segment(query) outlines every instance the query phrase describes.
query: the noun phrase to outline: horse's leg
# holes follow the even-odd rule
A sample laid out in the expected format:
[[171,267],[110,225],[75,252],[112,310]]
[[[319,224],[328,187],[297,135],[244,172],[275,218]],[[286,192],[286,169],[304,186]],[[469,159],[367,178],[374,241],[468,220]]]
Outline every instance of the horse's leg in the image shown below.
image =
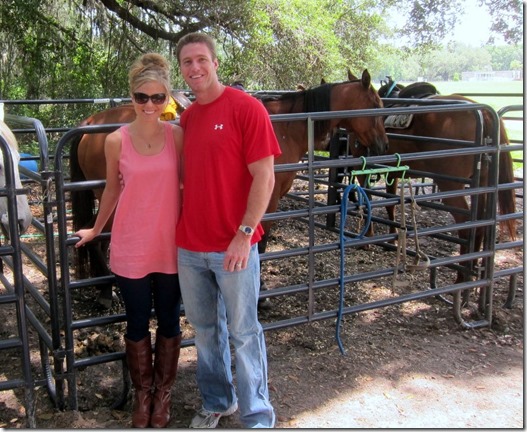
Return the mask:
[[[272,221],[263,221],[261,224],[264,232],[258,244],[258,250],[259,254],[265,253],[273,223]],[[267,213],[275,212],[278,206],[278,202],[280,198],[279,193],[280,189],[280,185],[279,181],[275,181],[275,186],[267,209]],[[264,298],[258,300],[258,306],[259,310],[270,310],[272,306],[270,298]],[[260,274],[260,291],[266,291],[270,289],[262,276]],[[275,178],[278,180],[282,178],[278,173]]]
[[[109,268],[109,261],[108,252],[110,245],[110,241],[106,240],[101,240],[98,242],[93,242],[89,250],[90,256],[90,272],[92,277],[108,276],[112,274]],[[104,283],[96,287],[99,292],[96,299],[98,303],[106,309],[110,309],[114,298],[113,287],[113,283]],[[103,232],[111,231],[111,227],[113,222],[113,214],[103,229]],[[102,196],[102,190],[98,189],[94,192],[99,203]],[[96,216],[95,216],[89,226],[92,227],[95,222]]]
[[[456,197],[444,198],[443,203],[448,206],[458,208],[463,212],[469,212],[469,206],[467,201],[464,196],[458,196]],[[461,241],[460,250],[460,256],[470,252],[471,229],[458,229],[458,235]],[[462,266],[466,269],[458,271],[457,278],[455,284],[470,280],[471,269],[474,268],[475,262],[467,262]],[[439,190],[444,192],[449,191],[459,190],[461,187],[460,183],[451,181],[440,180],[436,180]],[[470,218],[465,214],[455,212],[451,212],[456,224],[460,224],[466,222]],[[479,250],[479,245],[474,243],[475,250]],[[481,205],[482,198],[480,195],[479,200]]]
[[[275,173],[275,184],[266,212],[271,214],[277,210],[279,200],[289,191],[296,176],[296,172]],[[264,230],[264,234],[258,244],[258,250],[259,254],[265,253],[267,246],[269,237],[273,223],[272,221],[265,221],[261,223]],[[258,306],[260,310],[269,309],[272,307],[271,302],[269,298],[259,299]],[[263,291],[270,289],[267,285],[264,279],[260,276],[260,290]]]
[[[109,241],[100,241],[100,242],[86,246],[90,255],[90,264],[95,272],[94,277],[107,276],[111,274],[107,264],[108,260],[107,254],[109,245]],[[113,286],[110,282],[96,286],[99,291],[97,298],[97,302],[105,308],[110,309],[112,305],[113,297]]]
[[[360,176],[357,176],[357,180],[358,184],[362,187],[366,187],[365,186],[369,187],[370,186],[366,184],[366,176],[362,175],[358,175]],[[374,231],[373,222],[371,222],[366,232],[366,237],[373,237],[374,235]],[[364,245],[364,246],[360,248],[364,250],[369,250],[369,245]],[[368,199],[371,199],[371,196],[368,192]],[[353,181],[353,179],[349,181]]]

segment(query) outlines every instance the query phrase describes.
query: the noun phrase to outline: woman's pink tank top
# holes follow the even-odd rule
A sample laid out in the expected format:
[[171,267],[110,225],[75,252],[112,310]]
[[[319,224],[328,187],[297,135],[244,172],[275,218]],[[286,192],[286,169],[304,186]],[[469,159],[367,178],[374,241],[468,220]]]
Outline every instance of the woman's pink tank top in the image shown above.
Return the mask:
[[179,160],[170,122],[165,124],[165,145],[160,153],[150,156],[141,155],[133,147],[127,125],[121,128],[122,140],[119,169],[123,177],[124,184],[117,207],[112,228],[110,251],[110,265],[113,273],[128,278],[140,278],[155,272],[171,274],[177,273],[177,251],[175,241],[175,228],[178,220],[180,205]]

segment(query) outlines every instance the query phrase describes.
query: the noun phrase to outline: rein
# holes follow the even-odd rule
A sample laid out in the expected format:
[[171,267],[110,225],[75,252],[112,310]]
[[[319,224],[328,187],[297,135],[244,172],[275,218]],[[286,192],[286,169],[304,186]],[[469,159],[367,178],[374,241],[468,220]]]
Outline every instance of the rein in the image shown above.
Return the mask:
[[367,232],[371,222],[371,204],[368,195],[362,187],[355,183],[352,183],[347,186],[343,193],[341,201],[341,213],[340,232],[339,236],[340,242],[340,275],[339,282],[340,288],[339,307],[336,325],[336,339],[340,350],[343,355],[345,355],[345,351],[340,336],[340,330],[343,312],[344,302],[344,287],[345,249],[344,244],[346,240],[344,233],[345,220],[347,213],[348,197],[351,190],[356,190],[358,197],[358,207],[362,218],[364,205],[367,210],[367,216],[366,221],[357,238],[362,240]]
[[[425,253],[420,250],[418,235],[415,229],[416,225],[416,204],[414,196],[412,184],[408,181],[410,193],[410,206],[412,222],[415,232],[415,246],[416,254],[414,258],[414,263],[410,265],[405,264],[407,255],[406,251],[407,231],[405,209],[405,198],[404,185],[400,185],[400,203],[401,225],[397,230],[398,234],[397,245],[396,260],[392,282],[392,295],[396,286],[406,286],[407,282],[402,281],[397,278],[399,271],[400,264],[402,261],[402,273],[409,271],[411,272],[419,270],[424,270],[430,266],[430,259]],[[424,263],[420,263],[420,259],[424,259]]]

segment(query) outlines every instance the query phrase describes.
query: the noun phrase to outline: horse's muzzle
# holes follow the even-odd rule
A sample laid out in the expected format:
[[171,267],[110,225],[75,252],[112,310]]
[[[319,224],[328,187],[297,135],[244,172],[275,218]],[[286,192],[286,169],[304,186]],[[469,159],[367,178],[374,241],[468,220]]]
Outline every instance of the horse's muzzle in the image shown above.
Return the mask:
[[377,156],[386,154],[389,148],[389,145],[388,140],[385,140],[380,137],[379,137],[374,140],[373,144],[369,147],[369,153],[373,156]]

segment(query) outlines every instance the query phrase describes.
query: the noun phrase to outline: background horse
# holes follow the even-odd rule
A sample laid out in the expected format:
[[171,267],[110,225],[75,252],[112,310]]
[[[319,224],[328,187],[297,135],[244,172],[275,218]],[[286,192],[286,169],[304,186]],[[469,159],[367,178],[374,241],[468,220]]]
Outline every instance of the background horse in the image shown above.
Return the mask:
[[[106,176],[106,163],[104,151],[104,144],[107,133],[84,134],[72,140],[70,151],[70,173],[72,182],[80,182],[88,180],[104,180]],[[87,243],[85,248],[75,248],[74,257],[76,274],[78,278],[96,277],[109,275],[110,271],[107,264],[107,252],[109,243],[105,241]],[[74,231],[84,228],[93,226],[96,216],[96,200],[100,200],[104,188],[99,188],[92,190],[71,190],[72,221]],[[95,114],[81,122],[79,126],[131,123],[136,116],[133,104],[124,104]],[[97,287],[101,290],[97,301],[105,307],[110,308],[112,300],[112,284],[103,284]],[[176,92],[171,94],[177,105],[176,114],[180,115],[183,110],[190,105],[190,101],[182,92]],[[103,231],[109,233],[113,220],[113,215],[107,223]]]
[[[10,146],[13,162],[15,185],[17,189],[22,189],[22,185],[20,177],[18,165],[20,161],[20,156],[18,150],[18,144],[14,135],[7,125],[0,118],[0,134]],[[25,232],[30,225],[33,217],[26,195],[17,195],[16,197],[19,229],[21,233]],[[9,233],[8,222],[8,212],[7,197],[0,197],[0,220],[4,233]],[[6,182],[6,174],[2,152],[0,152],[0,185],[5,188]],[[2,115],[3,118],[3,110]]]
[[[401,134],[413,136],[440,138],[475,142],[477,125],[474,111],[456,111],[414,114],[408,126],[403,128],[394,128],[385,123],[385,129],[388,134]],[[480,155],[461,155],[454,157],[438,157],[419,160],[403,161],[410,169],[430,173],[439,190],[445,192],[463,189],[465,185],[461,182],[433,175],[472,179],[475,174],[480,176],[479,184],[483,187],[488,185],[489,165],[484,156],[481,162],[479,174],[475,170],[475,158]],[[430,97],[435,100],[476,102],[460,95],[438,95],[434,86],[428,83],[415,83],[408,86],[397,85],[390,78],[387,83],[383,84],[378,92],[381,97],[402,98]],[[409,140],[399,135],[398,137],[390,137],[388,153],[412,153],[442,150],[453,147],[446,144]],[[443,205],[466,211],[465,213],[454,210],[450,211],[456,223],[460,224],[469,220],[468,210],[469,206],[464,196],[442,198]],[[512,158],[509,152],[501,152],[499,159],[499,184],[514,182]],[[501,214],[515,213],[515,194],[513,189],[499,191],[498,196],[499,209]],[[460,254],[470,253],[468,244],[472,229],[462,229],[457,232],[461,240]],[[483,111],[483,136],[489,136],[492,125],[489,112]],[[479,251],[483,243],[484,227],[475,230],[474,250]],[[483,194],[478,197],[477,219],[483,219],[487,196]],[[502,221],[511,239],[515,240],[515,220]],[[504,126],[500,118],[500,144],[510,144]],[[394,177],[394,182],[387,186],[387,193],[396,194],[397,178]],[[387,207],[389,219],[394,222],[395,214],[395,206]],[[464,273],[459,271],[456,283],[466,280]],[[364,155],[363,149],[354,149],[353,156]],[[385,107],[397,104],[397,98],[392,105],[385,100]],[[394,232],[395,228],[391,225],[390,232]],[[351,74],[348,79],[354,79]],[[409,171],[406,176],[412,176]]]
[[[269,114],[284,114],[382,108],[383,104],[376,90],[372,87],[370,74],[365,69],[360,79],[356,78],[342,83],[327,83],[312,88],[290,93],[286,93],[278,97],[261,99]],[[364,117],[341,118],[315,122],[314,141],[316,150],[326,150],[328,141],[327,136],[336,128],[342,128],[353,134],[370,153],[379,155],[386,153],[388,142],[381,116],[366,116]],[[307,121],[273,122],[273,127],[282,151],[281,156],[275,160],[275,164],[298,163],[308,150],[308,135]],[[296,176],[296,171],[275,173],[275,185],[266,213],[276,212],[279,200],[289,191]],[[259,244],[259,253],[265,252],[272,221],[262,222],[265,233]]]

